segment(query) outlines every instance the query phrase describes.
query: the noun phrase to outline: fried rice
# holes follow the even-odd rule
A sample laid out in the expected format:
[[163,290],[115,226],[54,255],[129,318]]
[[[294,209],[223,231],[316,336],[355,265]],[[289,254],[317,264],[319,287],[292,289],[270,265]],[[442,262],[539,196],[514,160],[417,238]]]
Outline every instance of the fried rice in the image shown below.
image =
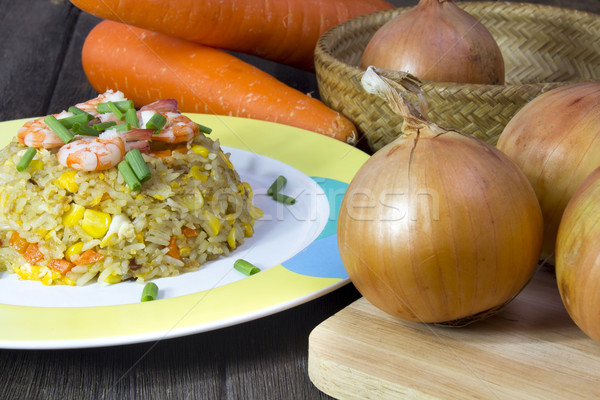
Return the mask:
[[196,270],[208,261],[228,254],[253,234],[254,221],[261,216],[261,210],[252,205],[252,188],[242,181],[219,144],[201,133],[181,150],[169,152],[169,155],[148,153],[142,155],[152,175],[140,191],[132,192],[116,167],[101,171],[78,171],[59,164],[54,150],[38,149],[35,158],[22,173],[14,168],[28,148],[15,139],[0,152],[0,269],[16,274],[23,279],[40,281],[46,285],[56,284],[83,285],[89,282],[114,283],[132,279],[142,283],[154,278],[173,276]]

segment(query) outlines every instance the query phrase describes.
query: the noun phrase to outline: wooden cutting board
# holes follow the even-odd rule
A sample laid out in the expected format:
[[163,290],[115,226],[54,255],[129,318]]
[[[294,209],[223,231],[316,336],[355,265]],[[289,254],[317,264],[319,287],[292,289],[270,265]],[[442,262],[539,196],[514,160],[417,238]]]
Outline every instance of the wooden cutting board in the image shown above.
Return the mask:
[[550,400],[600,399],[600,345],[585,336],[571,320],[561,301],[553,274],[547,270],[541,270],[523,291],[497,315],[463,328],[448,328],[401,321],[381,311],[362,298],[353,303],[315,328],[309,338],[308,372],[311,380],[324,393],[339,399],[462,399],[476,399],[507,400],[521,399]]

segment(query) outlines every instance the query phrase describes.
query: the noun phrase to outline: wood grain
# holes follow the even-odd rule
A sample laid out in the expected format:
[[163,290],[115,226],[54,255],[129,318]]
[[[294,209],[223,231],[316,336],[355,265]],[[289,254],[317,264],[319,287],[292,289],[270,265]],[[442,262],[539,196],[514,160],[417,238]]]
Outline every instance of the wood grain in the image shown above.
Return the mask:
[[309,340],[309,375],[314,384],[328,394],[340,399],[544,399],[600,399],[600,344],[586,337],[571,320],[563,306],[551,271],[542,270],[517,298],[495,316],[463,328],[449,328],[401,321],[381,311],[362,298],[327,320],[312,331]]

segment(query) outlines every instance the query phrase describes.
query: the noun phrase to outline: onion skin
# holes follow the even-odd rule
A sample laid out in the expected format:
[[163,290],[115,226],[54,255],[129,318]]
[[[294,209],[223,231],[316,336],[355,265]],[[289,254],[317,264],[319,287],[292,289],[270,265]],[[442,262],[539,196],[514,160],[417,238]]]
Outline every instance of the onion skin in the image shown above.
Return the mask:
[[424,80],[443,82],[454,82],[480,84],[503,84],[505,79],[505,68],[502,54],[495,40],[486,28],[472,16],[460,8],[451,0],[421,0],[417,6],[397,16],[379,28],[366,47],[361,60],[361,67],[366,68],[370,65],[390,70],[408,72]]
[[584,181],[574,194],[564,212],[558,232],[556,248],[556,275],[559,291],[564,304],[570,316],[583,332],[595,341],[600,343],[600,198],[600,167]]
[[498,139],[497,148],[510,157],[522,170],[528,178],[536,193],[541,207],[544,219],[544,241],[541,255],[544,259],[552,257],[555,247],[557,230],[564,210],[573,194],[591,172],[600,165],[600,82],[583,82],[560,87],[540,95],[524,106],[509,122]]
[[361,168],[351,182],[343,198],[338,219],[338,246],[343,263],[351,280],[362,295],[374,305],[389,314],[406,320],[430,323],[444,323],[468,318],[500,307],[513,298],[529,281],[535,271],[541,248],[543,227],[541,211],[534,192],[526,177],[510,159],[492,146],[471,137],[404,115],[403,134],[374,154]]

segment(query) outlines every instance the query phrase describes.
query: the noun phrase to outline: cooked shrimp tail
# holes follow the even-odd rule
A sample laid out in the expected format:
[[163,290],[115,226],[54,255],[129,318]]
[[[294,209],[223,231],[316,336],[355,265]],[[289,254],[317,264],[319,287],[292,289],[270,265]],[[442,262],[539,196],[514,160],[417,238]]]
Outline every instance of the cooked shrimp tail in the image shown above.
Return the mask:
[[163,113],[167,113],[169,112],[176,113],[178,105],[177,100],[171,98],[159,100],[141,107],[139,111],[153,111]]
[[129,142],[141,140],[142,141],[146,141],[150,140],[154,131],[153,129],[132,128],[131,130],[122,132],[121,136],[125,141]]
[[151,149],[150,144],[148,140],[140,140],[136,141],[125,142],[125,147],[127,152],[135,148],[136,148],[142,152],[147,152],[151,151]]

